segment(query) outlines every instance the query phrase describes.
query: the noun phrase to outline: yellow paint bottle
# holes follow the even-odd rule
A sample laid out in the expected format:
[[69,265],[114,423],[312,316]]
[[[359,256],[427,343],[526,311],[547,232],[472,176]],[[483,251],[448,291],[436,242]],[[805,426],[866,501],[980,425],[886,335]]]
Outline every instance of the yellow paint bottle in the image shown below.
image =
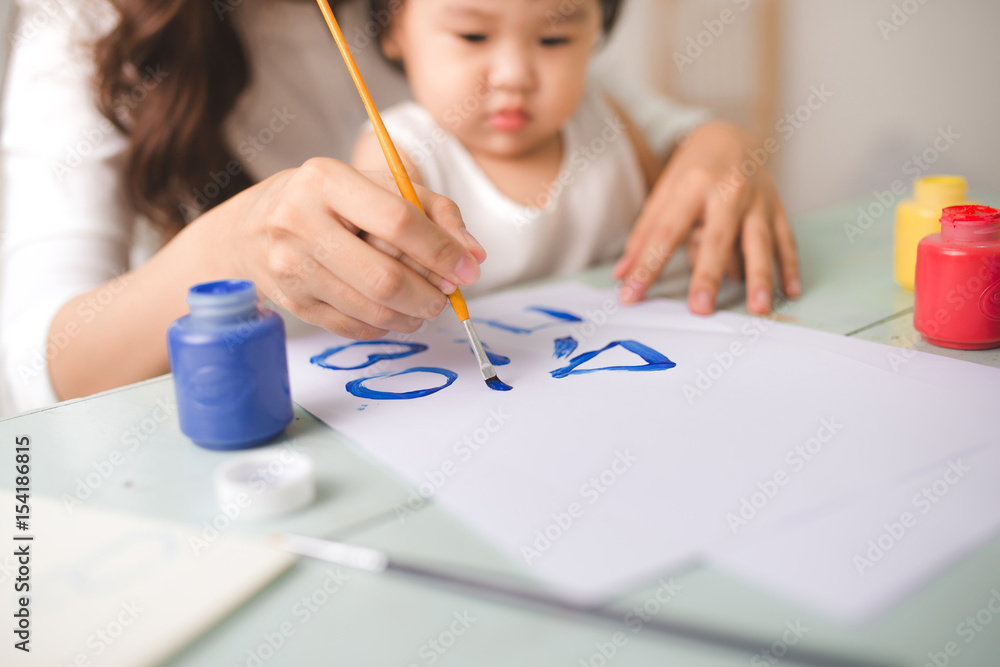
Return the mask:
[[894,264],[894,275],[896,282],[905,288],[912,291],[914,287],[917,246],[923,237],[941,231],[940,220],[942,209],[949,206],[971,203],[966,201],[967,183],[963,177],[950,175],[927,176],[916,181],[914,188],[915,198],[901,201],[896,208]]

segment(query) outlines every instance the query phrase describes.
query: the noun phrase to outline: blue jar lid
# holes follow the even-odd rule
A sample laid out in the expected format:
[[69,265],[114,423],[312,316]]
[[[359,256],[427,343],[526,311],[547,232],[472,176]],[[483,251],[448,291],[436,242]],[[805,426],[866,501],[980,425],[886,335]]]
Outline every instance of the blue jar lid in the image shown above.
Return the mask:
[[213,318],[238,316],[255,310],[257,305],[257,298],[255,286],[251,281],[243,280],[223,280],[199,284],[190,288],[186,301],[190,308],[192,315],[196,317],[209,317]]

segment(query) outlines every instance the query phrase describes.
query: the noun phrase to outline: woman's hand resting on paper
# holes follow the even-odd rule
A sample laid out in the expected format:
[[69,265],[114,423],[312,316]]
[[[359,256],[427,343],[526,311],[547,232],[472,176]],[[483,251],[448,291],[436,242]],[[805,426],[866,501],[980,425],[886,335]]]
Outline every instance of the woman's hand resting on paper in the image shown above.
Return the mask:
[[755,146],[746,132],[730,123],[712,122],[698,127],[675,152],[657,181],[631,234],[624,253],[614,269],[614,276],[623,281],[619,296],[624,303],[633,303],[642,299],[669,259],[686,239],[690,241],[689,250],[693,266],[688,301],[692,313],[705,315],[714,311],[717,293],[725,273],[735,277],[745,272],[748,310],[757,313],[769,313],[775,278],[773,267],[776,259],[782,289],[788,297],[797,298],[801,292],[797,253],[792,232],[771,177],[765,168],[750,159],[749,153]]

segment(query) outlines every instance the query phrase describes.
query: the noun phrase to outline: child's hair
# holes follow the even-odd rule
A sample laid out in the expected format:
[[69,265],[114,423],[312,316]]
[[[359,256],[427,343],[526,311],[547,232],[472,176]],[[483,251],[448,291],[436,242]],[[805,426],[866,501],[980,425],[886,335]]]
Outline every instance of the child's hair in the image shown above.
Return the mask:
[[[618,18],[622,6],[625,0],[599,0],[602,10],[602,27],[605,37],[609,35]],[[402,5],[405,0],[370,0],[372,17],[392,16]],[[569,3],[574,7],[579,5],[584,0],[565,0],[560,5],[560,11],[563,5]],[[378,19],[377,23],[380,27],[380,32],[386,28],[389,22]],[[398,66],[399,62],[389,61]]]

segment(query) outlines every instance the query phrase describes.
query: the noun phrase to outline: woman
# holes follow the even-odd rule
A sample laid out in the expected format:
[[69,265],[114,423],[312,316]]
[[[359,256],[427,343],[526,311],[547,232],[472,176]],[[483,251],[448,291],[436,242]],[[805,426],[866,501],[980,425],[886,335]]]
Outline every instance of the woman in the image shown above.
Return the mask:
[[[22,0],[6,85],[3,117],[4,243],[0,337],[9,389],[19,410],[127,384],[168,371],[165,328],[185,311],[186,288],[201,281],[237,277],[254,280],[261,294],[298,318],[346,336],[369,340],[390,330],[412,331],[444,308],[446,291],[475,281],[486,252],[465,232],[460,213],[444,198],[421,190],[427,217],[393,193],[393,184],[376,185],[335,158],[346,158],[365,116],[314,3],[294,0],[119,0],[63,0],[62,5]],[[748,140],[734,128],[719,123],[702,125],[672,158],[637,225],[630,248],[653,248],[648,258],[632,253],[625,281],[632,300],[642,295],[676,245],[702,217],[708,246],[697,254],[691,304],[708,313],[720,282],[741,231],[751,294],[771,290],[770,263],[775,252],[782,263],[785,291],[797,296],[794,245],[769,178],[761,173],[721,200],[718,187],[742,158]],[[369,14],[363,1],[338,6],[346,35],[380,106],[406,98],[405,81],[381,60],[373,40],[381,16]],[[704,117],[650,97],[615,90],[662,157]],[[372,236],[400,249],[401,257],[385,255],[362,240]]]

